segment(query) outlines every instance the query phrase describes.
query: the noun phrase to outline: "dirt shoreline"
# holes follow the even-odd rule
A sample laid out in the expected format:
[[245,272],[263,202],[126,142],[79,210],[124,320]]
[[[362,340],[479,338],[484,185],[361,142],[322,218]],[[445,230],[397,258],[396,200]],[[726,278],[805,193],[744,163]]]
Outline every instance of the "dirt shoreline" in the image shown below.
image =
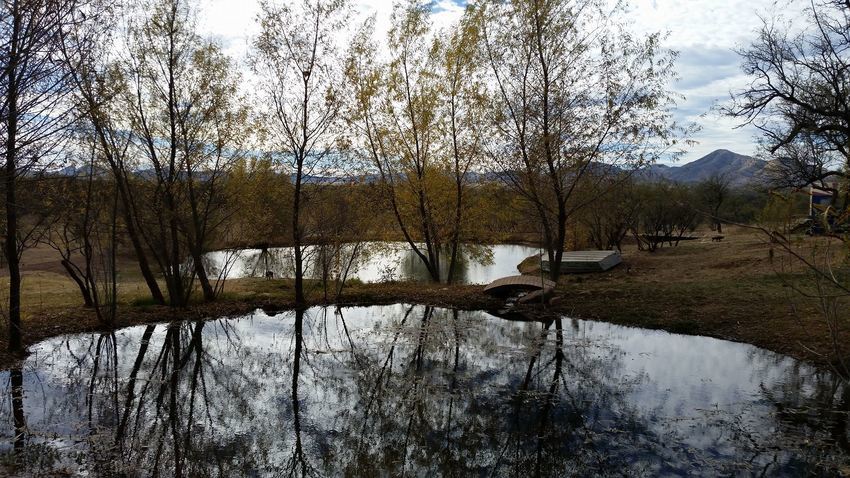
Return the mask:
[[[104,332],[140,325],[178,321],[210,320],[247,314],[259,309],[272,313],[295,310],[295,303],[283,295],[289,288],[285,281],[264,281],[267,288],[279,287],[283,294],[260,298],[227,298],[211,303],[198,303],[182,309],[151,305],[123,306],[119,309],[118,322],[111,328],[98,323],[91,310],[80,307],[38,317],[26,324],[24,343],[27,348],[44,340],[63,335]],[[692,321],[669,317],[665,320],[656,320],[635,314],[607,316],[591,312],[608,302],[608,307],[634,308],[634,303],[630,304],[607,294],[600,295],[584,293],[582,298],[549,306],[521,306],[514,309],[510,320],[522,320],[545,321],[558,316],[607,322],[619,325],[709,337],[750,344],[811,363],[823,369],[829,368],[829,361],[812,353],[794,341],[777,341],[772,335],[759,335],[745,328],[730,329],[725,322],[704,322],[697,325]],[[471,310],[496,311],[504,305],[503,301],[484,294],[482,285],[434,285],[414,283],[361,284],[346,292],[339,301],[310,297],[307,306],[330,306],[351,307],[402,303]],[[27,356],[0,352],[0,369],[7,369],[19,363]],[[557,293],[562,297],[572,295],[569,285],[561,284]],[[5,349],[5,336],[0,344]]]
[[[816,301],[796,295],[789,282],[807,280],[806,271],[778,268],[768,242],[750,232],[729,230],[725,242],[696,241],[651,253],[628,249],[624,251],[624,264],[606,273],[563,277],[558,287],[559,303],[544,309],[537,306],[517,309],[534,321],[556,315],[721,339],[750,344],[829,369],[835,358],[832,333],[821,315]],[[270,311],[292,310],[294,306],[291,280],[240,279],[227,282],[227,291],[220,300],[210,304],[198,303],[183,309],[149,305],[142,281],[125,278],[116,328],[173,321],[209,319],[246,314],[260,308]],[[23,323],[25,346],[59,335],[105,331],[91,311],[77,305],[80,295],[66,277],[41,267],[24,278],[31,295],[25,297],[28,310]],[[338,301],[326,300],[316,283],[310,285],[307,305],[359,306],[404,303],[449,307],[467,310],[498,310],[504,303],[486,295],[481,285],[454,285],[397,282],[380,284],[351,283]],[[0,369],[7,369],[22,359],[7,353],[5,331],[0,331]],[[837,344],[850,344],[850,329],[838,333]]]
[[[279,289],[279,293],[273,294],[262,292],[259,297],[224,298],[210,303],[197,303],[184,308],[174,308],[156,305],[123,305],[119,307],[116,323],[111,327],[98,322],[93,310],[82,307],[75,307],[31,317],[24,325],[23,341],[25,349],[42,341],[62,335],[107,332],[132,326],[179,321],[212,320],[224,317],[244,315],[260,309],[270,312],[281,312],[296,309],[296,304],[292,298],[290,281],[284,280],[261,281],[263,290]],[[399,282],[387,284],[370,284],[358,285],[346,291],[339,300],[326,300],[316,294],[308,295],[306,307],[331,306],[349,307],[403,303],[427,305],[465,310],[493,310],[503,303],[483,293],[483,285],[452,285],[409,283]],[[6,334],[1,334],[0,343],[0,370],[7,370],[26,358],[28,352],[18,355],[7,352]]]

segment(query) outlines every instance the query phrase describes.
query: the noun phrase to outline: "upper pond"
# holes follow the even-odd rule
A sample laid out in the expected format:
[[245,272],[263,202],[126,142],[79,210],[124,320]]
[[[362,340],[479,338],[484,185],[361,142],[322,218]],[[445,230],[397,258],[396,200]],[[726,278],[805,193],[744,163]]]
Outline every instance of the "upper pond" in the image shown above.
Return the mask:
[[396,305],[362,308],[318,308],[269,316],[262,311],[238,318],[133,327],[105,335],[76,335],[49,340],[33,347],[22,369],[2,373],[0,472],[39,476],[57,471],[98,476],[404,476],[596,476],[745,475],[774,476],[829,475],[846,464],[848,391],[842,381],[794,360],[748,345],[564,318],[545,323],[507,321],[482,312],[463,312],[419,306]]
[[[349,277],[358,279],[364,282],[377,282],[387,280],[413,280],[426,281],[430,279],[426,268],[407,243],[399,242],[372,242],[359,245],[357,260],[353,263]],[[540,253],[538,248],[520,245],[504,245],[480,246],[464,245],[455,282],[471,284],[485,284],[502,277],[518,274],[517,265],[527,257]],[[226,269],[227,278],[264,277],[266,271],[271,271],[275,277],[292,277],[294,273],[293,248],[282,248],[229,250],[212,252],[206,255],[208,269],[211,275],[217,276]],[[305,250],[305,276],[319,279],[322,270],[318,265],[321,250],[314,246],[307,246]],[[449,259],[445,253],[441,263],[441,274],[446,277]],[[341,262],[345,263],[354,245],[346,244],[343,248],[343,257]]]

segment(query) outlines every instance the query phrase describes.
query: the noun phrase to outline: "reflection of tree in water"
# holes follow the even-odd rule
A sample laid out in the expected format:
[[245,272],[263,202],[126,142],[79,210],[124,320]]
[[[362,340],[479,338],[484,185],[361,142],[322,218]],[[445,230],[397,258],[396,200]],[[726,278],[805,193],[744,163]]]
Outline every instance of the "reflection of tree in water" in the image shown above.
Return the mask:
[[14,434],[13,447],[16,456],[20,456],[24,450],[26,443],[26,419],[23,404],[23,375],[20,367],[10,370],[11,400],[12,407]]
[[[541,330],[523,334],[519,340],[534,343],[522,357],[508,357],[521,367],[470,354],[465,348],[502,348],[496,343],[481,342],[475,335],[484,332],[456,314],[426,308],[414,320],[409,309],[403,321],[381,355],[371,356],[356,376],[361,398],[355,409],[360,411],[351,428],[344,431],[347,443],[340,448],[354,450],[345,473],[356,475],[381,474],[517,474],[560,475],[568,471],[608,470],[612,460],[616,461],[616,447],[604,442],[617,436],[595,437],[595,420],[615,409],[623,416],[633,412],[623,402],[623,394],[603,375],[585,383],[578,375],[568,376],[572,368],[591,367],[606,375],[606,368],[616,368],[616,354],[607,355],[603,359],[588,356],[586,349],[565,347],[561,320],[541,326]],[[589,449],[587,441],[604,443],[604,450]],[[624,456],[619,466],[629,465],[630,457]]]
[[[312,279],[322,279],[325,274],[330,279],[351,277],[377,252],[381,250],[379,243],[347,243],[342,244],[330,251],[326,248],[317,246],[308,246],[304,248],[305,276]],[[294,273],[294,252],[292,248],[266,248],[259,250],[257,254],[244,260],[246,275],[253,277],[264,277],[267,271],[273,272],[274,277],[292,277]]]
[[265,248],[260,250],[253,261],[249,261],[246,265],[248,276],[255,277],[264,277],[269,270],[276,277],[293,277],[295,268],[294,263],[294,251],[290,248]]
[[[364,273],[368,280],[380,280],[383,275],[396,280],[408,280],[427,281],[431,278],[422,262],[406,243],[386,242],[359,242],[330,245],[315,245],[304,247],[305,277],[318,280],[326,278],[333,282],[338,278],[350,279]],[[258,249],[217,251],[205,257],[205,265],[213,277],[222,277],[238,269],[238,276],[265,277],[268,271],[275,277],[292,277],[294,273],[294,249],[287,247],[274,248],[266,247]],[[470,268],[473,264],[485,266],[493,264],[493,249],[487,245],[463,244],[454,282],[466,283],[469,279]],[[448,252],[444,251],[440,275],[445,279],[448,272]]]
[[[66,455],[64,462],[82,461],[97,475],[121,474],[138,470],[163,476],[469,475],[615,475],[679,473],[693,461],[735,474],[725,463],[712,464],[704,455],[717,452],[717,460],[730,453],[741,463],[761,464],[767,455],[777,463],[770,473],[798,470],[787,463],[811,458],[802,454],[790,459],[786,454],[750,445],[731,425],[722,450],[684,452],[681,428],[664,426],[651,408],[647,411],[631,401],[631,391],[647,377],[625,377],[622,350],[610,344],[581,340],[577,323],[561,319],[545,323],[510,323],[477,314],[424,307],[382,308],[384,316],[345,318],[357,310],[311,309],[268,318],[181,323],[133,329],[132,335],[106,335],[59,343],[52,351],[56,376],[68,378],[55,386],[46,376],[45,403],[38,394],[22,396],[14,374],[9,396],[21,411],[50,410],[45,417],[14,416],[15,432],[8,443],[23,449],[33,448],[32,431],[43,437],[55,429],[81,442],[74,446],[39,446]],[[841,407],[844,392],[826,382],[807,381],[808,371],[800,369],[798,382],[793,371],[782,385],[763,392],[778,408],[788,410],[812,398],[825,407]],[[770,433],[771,418],[758,417],[761,433]],[[812,423],[817,430],[830,430],[828,423]],[[39,469],[50,469],[43,458]],[[788,430],[799,428],[789,419]],[[76,423],[72,432],[61,428]],[[36,470],[35,460],[25,463]]]
[[[491,248],[487,246],[471,244],[462,244],[453,279],[453,283],[467,283],[469,279],[469,269],[471,264],[489,265],[493,264],[493,253]],[[421,259],[406,246],[400,255],[399,270],[403,279],[421,281],[430,281],[430,275]],[[443,281],[447,279],[450,260],[450,251],[444,249],[441,253],[440,270],[440,276]]]
[[[817,371],[807,364],[796,361],[787,371],[783,379],[769,385],[761,384],[761,390],[765,401],[771,408],[771,412],[776,418],[776,429],[767,434],[760,430],[744,429],[742,435],[752,448],[767,450],[778,450],[807,458],[804,460],[778,461],[770,463],[763,468],[766,475],[827,475],[831,470],[846,469],[850,464],[850,429],[847,424],[850,417],[850,386],[842,377]],[[764,355],[756,363],[769,364],[771,356],[774,361],[783,361],[788,359],[757,348],[755,352]],[[752,436],[757,436],[758,440],[753,444]]]
[[[76,450],[77,460],[85,462],[96,475],[112,476],[140,470],[159,476],[201,476],[251,473],[259,468],[251,455],[252,443],[248,434],[228,433],[226,417],[233,420],[250,422],[252,418],[252,395],[246,391],[259,386],[252,377],[240,370],[238,365],[206,353],[204,341],[206,322],[169,324],[163,334],[155,334],[156,326],[145,327],[134,354],[127,346],[120,363],[114,336],[102,336],[78,358],[84,366],[72,368],[66,397],[73,402],[84,396],[85,409],[72,409],[62,402],[64,394],[60,393],[51,405],[70,414],[76,412],[75,420],[88,430],[85,450]],[[238,339],[225,321],[212,324],[218,338],[236,347]],[[68,418],[57,423],[72,421]]]
[[285,466],[284,471],[286,476],[298,476],[305,477],[317,474],[305,454],[302,440],[301,407],[298,392],[302,355],[304,354],[303,345],[304,340],[303,333],[304,310],[296,311],[294,338],[295,343],[293,356],[291,388],[292,426],[294,441],[291,457]]

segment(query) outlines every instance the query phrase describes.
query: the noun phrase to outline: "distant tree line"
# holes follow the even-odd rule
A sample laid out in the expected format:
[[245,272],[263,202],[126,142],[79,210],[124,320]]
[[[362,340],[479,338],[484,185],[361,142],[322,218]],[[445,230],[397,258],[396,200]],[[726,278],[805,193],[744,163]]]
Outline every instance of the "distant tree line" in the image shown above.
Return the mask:
[[764,188],[756,185],[733,186],[727,176],[716,174],[702,181],[694,183],[676,183],[664,180],[658,181],[638,181],[634,179],[607,179],[618,182],[619,186],[604,194],[595,195],[594,207],[584,208],[578,215],[578,230],[585,234],[586,242],[578,246],[596,248],[601,250],[622,249],[625,243],[636,244],[640,250],[654,251],[665,246],[675,246],[684,239],[691,238],[697,227],[704,225],[722,236],[724,222],[751,223],[757,220],[765,207],[768,200]]

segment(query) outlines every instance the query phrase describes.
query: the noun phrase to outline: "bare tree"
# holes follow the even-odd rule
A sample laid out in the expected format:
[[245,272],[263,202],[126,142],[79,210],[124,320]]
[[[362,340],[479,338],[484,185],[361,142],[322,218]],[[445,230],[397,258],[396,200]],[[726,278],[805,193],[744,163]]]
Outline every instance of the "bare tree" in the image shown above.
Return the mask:
[[[790,240],[791,201],[776,194],[768,209],[773,223],[757,228],[784,257],[780,257],[779,273],[801,268],[810,275],[798,284],[791,284],[800,298],[813,300],[819,309],[822,323],[827,326],[832,340],[831,351],[812,351],[834,365],[837,373],[846,379],[850,374],[842,341],[846,320],[846,304],[850,291],[845,271],[835,266],[839,257],[844,257],[850,242],[844,229],[849,221],[847,210],[850,193],[846,183],[850,158],[850,58],[847,54],[850,43],[850,2],[843,0],[812,0],[803,17],[783,22],[781,18],[765,19],[757,38],[751,45],[739,51],[743,61],[743,71],[751,78],[748,87],[734,93],[726,112],[757,128],[761,132],[763,148],[776,159],[770,172],[774,184],[794,188],[811,185],[832,191],[834,212],[829,234],[840,242],[839,256],[830,242],[823,246]],[[838,187],[827,185],[829,179],[837,179]]]
[[62,143],[61,136],[70,123],[68,102],[69,82],[63,63],[59,59],[61,31],[75,22],[75,13],[79,6],[78,0],[44,0],[40,1],[4,0],[0,12],[0,132],[5,163],[2,174],[5,214],[4,249],[9,271],[9,349],[18,351],[21,346],[21,283],[20,260],[23,249],[19,227],[22,205],[18,197],[18,179],[53,160],[57,149]]
[[747,88],[734,92],[731,104],[726,107],[726,112],[756,127],[762,134],[763,146],[770,155],[775,155],[780,159],[772,174],[785,176],[784,183],[798,187],[820,182],[830,176],[846,178],[850,149],[850,79],[847,74],[850,62],[846,53],[850,45],[850,3],[843,0],[814,0],[806,10],[803,22],[795,21],[806,26],[798,33],[791,33],[792,27],[778,18],[765,19],[756,39],[751,45],[739,51],[743,61],[742,69],[752,79]]
[[338,153],[337,145],[342,97],[342,64],[337,57],[337,34],[346,20],[346,2],[342,0],[304,0],[290,4],[280,4],[270,1],[261,2],[261,34],[255,41],[254,69],[262,79],[264,99],[268,107],[268,127],[270,145],[291,170],[294,184],[291,221],[295,269],[295,299],[298,304],[305,303],[304,287],[305,251],[304,247],[307,237],[303,215],[310,200],[305,184],[311,176],[337,176],[341,157]]
[[669,111],[674,99],[668,89],[675,54],[660,48],[661,35],[653,34],[642,38],[628,33],[623,24],[624,6],[601,1],[548,0],[518,0],[509,2],[482,2],[487,8],[484,34],[486,51],[493,81],[493,140],[488,142],[489,156],[505,180],[527,200],[541,227],[542,240],[550,263],[550,279],[557,280],[561,272],[561,260],[567,239],[567,222],[576,211],[593,202],[594,198],[575,194],[583,184],[637,169],[656,160],[678,143],[678,130]]
[[[223,173],[228,170],[240,148],[240,132],[246,116],[241,109],[237,92],[238,77],[233,73],[229,60],[216,45],[199,37],[195,30],[193,4],[187,0],[152,0],[128,30],[129,55],[122,63],[123,77],[127,79],[127,87],[122,96],[124,108],[129,113],[126,120],[133,132],[132,145],[140,160],[131,165],[137,198],[144,198],[148,206],[136,220],[142,224],[141,232],[165,280],[171,305],[183,305],[188,302],[194,279],[199,279],[205,301],[214,299],[214,290],[206,273],[202,257],[213,233]],[[191,260],[191,267],[185,267],[187,255]]]
[[[155,301],[166,303],[150,262],[156,266],[166,285],[168,304],[181,307],[189,301],[195,278],[200,283],[204,299],[213,300],[216,292],[205,270],[203,255],[209,249],[229,211],[224,208],[224,176],[241,155],[245,138],[247,113],[238,90],[239,80],[229,60],[216,45],[199,37],[195,30],[193,5],[190,0],[152,0],[110,17],[111,10],[98,11],[99,16],[88,19],[83,28],[68,32],[65,38],[65,57],[73,75],[81,113],[86,119],[98,149],[112,172],[120,196],[125,226],[134,248],[142,274]],[[123,31],[115,28],[120,17],[126,18],[128,25]]]
[[101,324],[110,325],[114,323],[117,303],[117,275],[116,252],[118,243],[117,232],[117,196],[114,185],[98,166],[94,147],[90,147],[88,162],[79,157],[75,162],[84,166],[67,176],[57,176],[43,182],[42,193],[47,197],[45,211],[50,217],[50,228],[41,240],[60,254],[62,267],[79,288],[85,306],[93,309]]
[[145,246],[140,229],[142,225],[136,221],[138,203],[134,198],[130,163],[132,135],[128,132],[123,117],[124,112],[120,105],[120,96],[126,85],[121,74],[116,53],[119,49],[117,37],[122,10],[113,10],[105,3],[92,2],[85,21],[80,21],[63,33],[63,56],[73,83],[79,116],[85,119],[85,126],[97,147],[97,154],[111,171],[120,203],[124,229],[131,242],[139,268],[154,301],[159,304],[165,304],[165,298],[151,266],[149,250]]

